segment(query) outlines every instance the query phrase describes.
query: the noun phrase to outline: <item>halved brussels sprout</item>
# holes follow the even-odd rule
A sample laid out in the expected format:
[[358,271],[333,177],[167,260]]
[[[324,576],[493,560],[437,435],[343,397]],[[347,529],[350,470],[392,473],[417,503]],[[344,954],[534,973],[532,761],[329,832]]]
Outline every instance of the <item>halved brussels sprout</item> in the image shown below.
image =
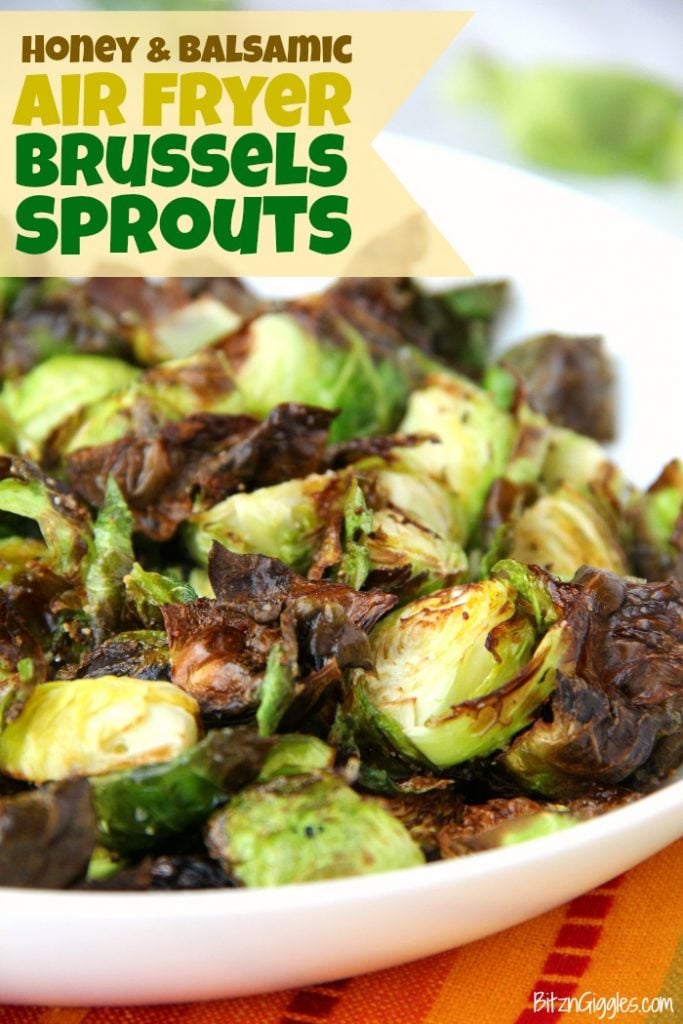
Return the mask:
[[241,316],[224,303],[209,295],[204,295],[169,312],[159,321],[133,329],[131,340],[136,357],[146,365],[170,359],[180,359],[191,355],[198,350],[235,330],[241,321]]
[[551,491],[565,484],[582,491],[598,481],[607,481],[612,483],[614,492],[618,492],[623,485],[622,477],[617,467],[607,459],[605,450],[597,441],[568,429],[557,427],[551,427],[546,455],[542,470],[541,480],[545,487]]
[[416,578],[421,592],[426,593],[455,582],[466,575],[468,567],[468,559],[462,547],[453,541],[446,540],[428,528],[404,515],[397,509],[390,508],[375,512],[372,532],[367,539],[366,546],[372,568],[393,570],[408,569],[411,580]]
[[211,818],[207,839],[209,849],[229,873],[248,886],[277,885],[373,873],[423,864],[424,856],[405,828],[377,800],[361,797],[335,775],[319,773],[308,775],[281,776],[247,787]]
[[351,479],[347,474],[311,474],[302,480],[293,480],[251,492],[234,494],[206,511],[195,514],[188,520],[185,533],[189,549],[200,564],[206,564],[212,544],[217,541],[229,550],[242,554],[257,553],[277,558],[301,572],[307,571],[326,530],[336,515],[341,520],[346,495]]
[[77,776],[97,775],[128,767],[168,760],[197,741],[198,735],[198,707],[194,699],[170,683],[145,681],[128,677],[102,677],[43,683],[36,687],[20,714],[0,735],[0,770],[11,776],[37,783]]
[[385,618],[371,633],[374,671],[357,670],[349,677],[360,701],[359,712],[373,723],[403,755],[443,769],[501,748],[532,719],[533,713],[553,689],[556,666],[568,643],[568,632],[563,621],[550,629],[536,648],[536,627],[513,586],[504,580],[489,580],[443,590],[418,600]]
[[[397,462],[410,473],[426,476],[446,490],[454,523],[452,539],[465,543],[478,523],[487,493],[494,480],[502,474],[513,447],[516,431],[513,418],[498,408],[488,394],[461,378],[431,375],[423,388],[411,394],[406,415],[399,428],[406,433],[427,433],[437,435],[441,440],[399,450]],[[399,503],[406,511],[420,513]]]
[[542,497],[524,511],[512,528],[509,553],[512,559],[529,564],[539,565],[560,578],[571,579],[581,566],[588,565],[625,575],[628,570],[625,553],[606,520],[590,500],[568,486],[564,486],[552,493]]
[[3,404],[15,430],[20,452],[34,457],[39,454],[46,439],[59,424],[81,408],[100,401],[136,379],[140,371],[126,362],[106,357],[82,354],[74,355],[59,355],[45,361],[17,380],[6,382],[3,394]]

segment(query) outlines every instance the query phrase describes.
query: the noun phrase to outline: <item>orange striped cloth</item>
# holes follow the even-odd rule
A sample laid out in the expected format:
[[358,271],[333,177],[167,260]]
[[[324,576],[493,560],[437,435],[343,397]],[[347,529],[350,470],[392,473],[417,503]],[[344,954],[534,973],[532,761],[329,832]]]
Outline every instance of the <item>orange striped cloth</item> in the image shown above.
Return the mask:
[[85,1009],[25,1007],[0,1007],[0,1024],[555,1024],[590,1024],[601,1020],[627,1024],[683,1024],[683,839],[630,872],[552,912],[484,940],[395,969],[277,994],[191,1005]]

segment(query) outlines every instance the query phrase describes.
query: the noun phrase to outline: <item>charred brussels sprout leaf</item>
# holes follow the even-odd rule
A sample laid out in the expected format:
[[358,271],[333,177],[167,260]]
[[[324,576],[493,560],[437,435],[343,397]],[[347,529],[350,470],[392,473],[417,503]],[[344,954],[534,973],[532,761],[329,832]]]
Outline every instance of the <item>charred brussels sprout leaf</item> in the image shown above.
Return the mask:
[[95,775],[126,767],[166,760],[195,742],[198,734],[196,701],[170,683],[145,681],[126,677],[104,676],[65,681],[42,683],[35,688],[18,717],[7,726],[0,736],[0,769],[8,775],[37,783],[80,775]]
[[613,440],[615,435],[614,372],[602,348],[602,339],[597,337],[569,337],[558,335],[543,335],[506,350],[502,358],[504,365],[516,369],[526,384],[535,407],[552,422],[603,442]]
[[209,849],[228,871],[248,886],[277,885],[373,873],[423,864],[424,857],[404,827],[376,800],[361,797],[339,779],[331,775],[319,774],[281,777],[249,787],[236,796],[211,819],[208,834]]
[[283,405],[274,409],[262,424],[251,417],[196,413],[176,423],[166,423],[137,437],[128,436],[110,443],[71,452],[66,461],[68,475],[74,489],[93,505],[102,505],[108,474],[116,479],[134,516],[137,530],[156,540],[167,540],[193,511],[209,508],[233,493],[309,475],[322,464],[328,431],[333,414],[324,410],[298,405]]
[[100,776],[92,780],[93,800],[99,824],[100,838],[105,846],[127,854],[155,848],[172,837],[198,827],[216,807],[225,802],[229,794],[244,786],[256,777],[270,748],[270,741],[260,738],[249,729],[225,729],[211,731],[202,741],[178,754],[174,759]]
[[90,789],[86,780],[69,780],[37,790],[8,797],[0,797],[0,886],[27,886],[51,889],[68,887],[84,876],[94,847],[96,838],[95,817],[91,803]]
[[541,719],[515,741],[501,759],[509,772],[530,790],[559,799],[585,792],[595,782],[614,784],[626,779],[647,762],[659,743],[679,731],[683,722],[683,594],[677,581],[647,584],[631,582],[605,572],[585,569],[573,583],[578,603],[569,618],[575,634],[582,633],[582,641],[573,665],[566,665],[559,674],[548,720]]
[[[188,604],[166,605],[163,610],[171,652],[172,680],[196,697],[204,712],[233,715],[253,712],[262,700],[259,725],[270,733],[293,698],[314,705],[326,687],[340,681],[343,667],[368,664],[369,649],[366,631],[395,601],[394,597],[375,591],[360,593],[340,583],[304,580],[279,561],[257,555],[236,555],[214,544],[209,563],[209,573],[216,600],[202,598]],[[272,652],[278,648],[277,662]]]
[[170,676],[169,654],[166,635],[163,631],[149,630],[139,630],[120,633],[105,641],[88,653],[79,666],[76,673],[79,678],[97,678],[107,675],[124,676],[147,680],[168,680]]

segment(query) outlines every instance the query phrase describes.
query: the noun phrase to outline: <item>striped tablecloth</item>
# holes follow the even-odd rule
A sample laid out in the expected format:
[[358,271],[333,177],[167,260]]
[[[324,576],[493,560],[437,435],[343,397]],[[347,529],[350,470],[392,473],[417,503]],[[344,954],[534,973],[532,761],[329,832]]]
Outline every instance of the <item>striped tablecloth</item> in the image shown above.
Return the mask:
[[205,1003],[153,1007],[91,1008],[0,1007],[0,1024],[318,1024],[553,1024],[586,1024],[602,1020],[628,1024],[683,1024],[683,839],[626,874],[538,918],[484,940],[395,969],[269,995]]

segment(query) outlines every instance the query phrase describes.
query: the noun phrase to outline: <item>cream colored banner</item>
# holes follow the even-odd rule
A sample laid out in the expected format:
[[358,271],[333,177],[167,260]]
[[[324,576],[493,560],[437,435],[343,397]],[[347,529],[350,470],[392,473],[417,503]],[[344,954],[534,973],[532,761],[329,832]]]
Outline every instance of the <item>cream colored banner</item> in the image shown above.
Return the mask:
[[466,276],[469,270],[372,148],[372,140],[471,15],[457,12],[307,12],[294,13],[42,12],[0,14],[0,117],[4,141],[0,163],[0,273],[4,275],[178,275],[187,274],[260,276],[393,275]]

